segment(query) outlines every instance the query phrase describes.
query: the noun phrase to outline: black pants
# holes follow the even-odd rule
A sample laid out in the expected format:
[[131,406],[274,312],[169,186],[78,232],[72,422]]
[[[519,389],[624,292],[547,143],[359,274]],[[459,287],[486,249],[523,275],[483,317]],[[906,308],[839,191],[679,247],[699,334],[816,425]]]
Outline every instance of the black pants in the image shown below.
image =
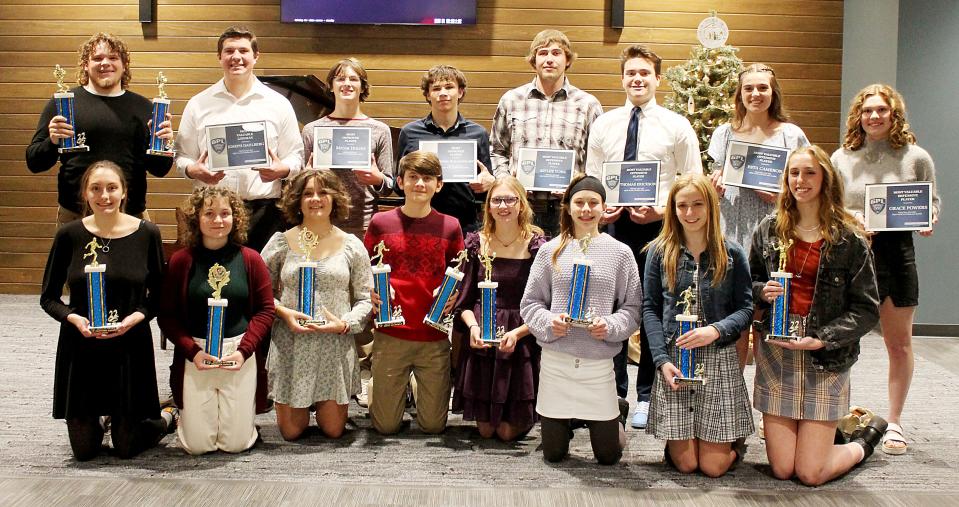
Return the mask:
[[620,435],[621,423],[619,417],[606,421],[583,421],[567,419],[555,419],[541,416],[541,426],[542,446],[545,459],[550,462],[559,462],[566,458],[572,434],[572,428],[584,425],[589,429],[591,446],[595,457],[601,465],[612,465],[618,463],[622,456],[623,450],[620,441]]
[[561,208],[561,203],[548,192],[537,191],[532,193],[530,204],[532,210],[534,214],[534,224],[542,228],[546,236],[550,238],[556,237],[559,232],[559,215]]
[[[122,459],[130,459],[144,451],[155,446],[166,432],[167,424],[162,418],[141,420],[137,421],[126,417],[114,416],[111,423],[111,437],[114,449],[118,457]],[[91,416],[67,419],[68,433],[73,454],[78,461],[87,461],[97,456],[101,451],[104,432],[100,424],[99,416]]]
[[[662,221],[645,224],[638,224],[632,221],[627,215],[628,211],[624,210],[623,215],[614,223],[609,225],[608,233],[616,239],[630,247],[636,260],[641,279],[644,274],[646,259],[646,253],[642,251],[649,242],[656,238],[662,228]],[[646,402],[650,401],[651,390],[656,370],[651,357],[645,330],[642,320],[642,311],[639,320],[641,335],[641,355],[636,382],[637,401]],[[614,369],[616,377],[617,393],[620,398],[626,398],[628,391],[627,358],[628,346],[628,340],[623,343],[623,349],[614,358]]]

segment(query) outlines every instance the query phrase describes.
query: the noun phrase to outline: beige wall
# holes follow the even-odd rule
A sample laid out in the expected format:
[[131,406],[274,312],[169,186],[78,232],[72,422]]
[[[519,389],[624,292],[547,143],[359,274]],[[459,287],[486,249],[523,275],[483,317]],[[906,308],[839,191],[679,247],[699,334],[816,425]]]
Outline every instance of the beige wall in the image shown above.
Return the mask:
[[[0,293],[37,293],[53,231],[56,205],[55,169],[35,176],[27,171],[23,152],[34,131],[40,111],[54,90],[53,65],[75,66],[77,47],[95,31],[110,31],[124,38],[133,52],[133,91],[152,98],[156,71],[164,70],[175,113],[180,113],[188,98],[221,77],[214,50],[217,36],[228,24],[246,24],[258,34],[262,54],[256,69],[260,75],[313,73],[322,77],[333,62],[349,54],[360,58],[369,69],[372,91],[364,111],[397,127],[427,111],[417,86],[423,69],[440,62],[456,65],[467,73],[469,89],[462,113],[488,127],[498,99],[505,90],[531,80],[531,70],[523,57],[535,32],[552,26],[567,33],[579,55],[570,72],[572,83],[596,95],[607,109],[620,105],[624,97],[620,88],[618,53],[626,44],[647,43],[664,58],[664,69],[684,61],[696,40],[695,28],[711,9],[717,9],[732,31],[729,43],[738,47],[745,62],[762,61],[774,67],[785,91],[787,108],[812,141],[832,150],[838,137],[842,51],[842,1],[779,0],[726,1],[720,0],[646,1],[626,0],[626,29],[607,29],[607,0],[479,0],[478,24],[472,27],[402,27],[289,25],[280,23],[278,0],[157,0],[155,23],[141,26],[135,0],[57,0],[55,6],[21,0],[0,0]],[[174,239],[174,209],[190,186],[183,181],[171,176],[149,180],[148,208],[168,240]]]

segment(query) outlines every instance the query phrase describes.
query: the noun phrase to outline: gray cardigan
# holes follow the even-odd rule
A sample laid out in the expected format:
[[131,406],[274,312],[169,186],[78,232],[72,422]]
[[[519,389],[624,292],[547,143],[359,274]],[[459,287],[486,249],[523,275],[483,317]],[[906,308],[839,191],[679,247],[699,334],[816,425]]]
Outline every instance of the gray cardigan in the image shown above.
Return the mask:
[[640,278],[635,258],[627,246],[606,234],[601,234],[592,241],[586,256],[592,263],[587,294],[588,307],[605,320],[609,331],[605,340],[598,340],[590,336],[586,329],[574,327],[563,337],[554,337],[551,324],[554,315],[565,312],[568,300],[573,260],[581,256],[577,242],[570,242],[560,255],[555,270],[552,264],[552,256],[559,243],[558,239],[551,240],[540,248],[533,263],[520,307],[521,316],[542,348],[559,351],[578,357],[593,359],[612,359],[622,348],[622,344],[639,326],[639,315],[642,299]]

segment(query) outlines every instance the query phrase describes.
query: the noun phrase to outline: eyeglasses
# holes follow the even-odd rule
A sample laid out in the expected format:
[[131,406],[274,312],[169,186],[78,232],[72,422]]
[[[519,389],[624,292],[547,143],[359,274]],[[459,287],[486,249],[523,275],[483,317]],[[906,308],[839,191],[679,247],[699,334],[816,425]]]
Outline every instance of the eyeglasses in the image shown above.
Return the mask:
[[515,196],[510,196],[506,197],[492,197],[490,200],[490,205],[494,207],[499,207],[505,204],[508,208],[514,206],[519,202],[519,198]]

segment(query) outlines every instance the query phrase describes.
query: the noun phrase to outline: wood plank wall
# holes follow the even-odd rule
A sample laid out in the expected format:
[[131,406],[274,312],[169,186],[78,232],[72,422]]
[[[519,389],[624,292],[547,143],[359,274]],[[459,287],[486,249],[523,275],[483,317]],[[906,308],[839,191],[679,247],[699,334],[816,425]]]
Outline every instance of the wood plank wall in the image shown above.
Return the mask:
[[[555,27],[568,34],[579,57],[569,72],[572,82],[596,95],[607,109],[622,104],[618,55],[623,46],[638,42],[647,43],[664,58],[664,69],[684,61],[696,40],[695,27],[714,8],[731,29],[730,44],[738,47],[745,62],[762,61],[775,67],[794,119],[814,142],[834,150],[839,132],[843,6],[840,0],[626,0],[626,29],[608,29],[608,0],[479,0],[477,25],[468,27],[401,27],[296,25],[280,23],[279,0],[156,0],[155,24],[139,24],[136,0],[0,0],[0,293],[38,293],[43,267],[54,230],[56,169],[37,175],[28,173],[23,153],[34,131],[40,111],[55,89],[52,68],[56,63],[73,70],[78,46],[95,31],[109,31],[123,37],[133,51],[133,91],[152,98],[156,73],[163,69],[170,82],[168,89],[178,115],[188,98],[221,77],[215,54],[216,37],[228,24],[245,24],[258,34],[262,54],[256,70],[260,75],[313,73],[322,78],[335,60],[351,55],[359,57],[368,68],[373,89],[364,111],[397,127],[428,112],[418,88],[421,73],[434,63],[450,63],[465,71],[470,84],[462,113],[488,127],[498,99],[505,90],[529,81],[533,73],[523,57],[533,36],[542,28]],[[190,189],[186,181],[170,176],[149,181],[148,208],[168,241],[175,237],[173,209]],[[660,104],[669,87],[661,87]]]

